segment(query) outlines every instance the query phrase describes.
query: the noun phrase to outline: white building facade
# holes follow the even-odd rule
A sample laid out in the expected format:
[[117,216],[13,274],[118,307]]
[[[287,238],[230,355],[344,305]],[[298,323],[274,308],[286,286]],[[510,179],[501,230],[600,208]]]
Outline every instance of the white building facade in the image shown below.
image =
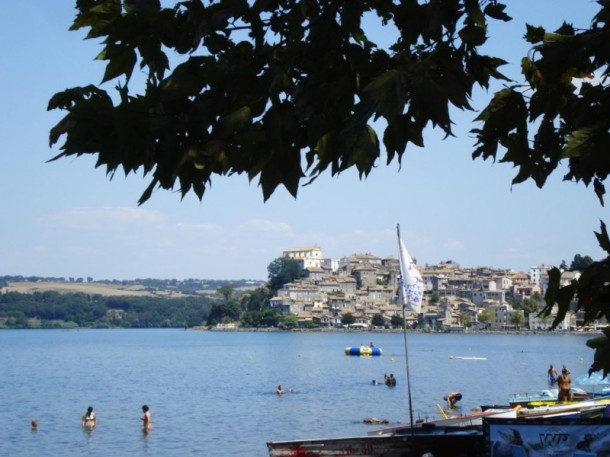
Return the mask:
[[300,248],[290,248],[283,251],[283,257],[294,259],[300,261],[302,269],[306,269],[312,267],[321,268],[324,261],[321,248],[317,245],[313,245],[315,246]]

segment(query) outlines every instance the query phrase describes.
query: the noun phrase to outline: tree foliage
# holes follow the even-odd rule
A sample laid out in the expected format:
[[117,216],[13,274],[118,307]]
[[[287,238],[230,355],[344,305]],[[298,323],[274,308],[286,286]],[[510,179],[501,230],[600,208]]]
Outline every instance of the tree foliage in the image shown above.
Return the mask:
[[460,322],[463,326],[467,327],[471,327],[472,323],[471,316],[465,313],[461,313],[463,314],[460,314]]
[[524,317],[522,313],[521,312],[517,312],[511,315],[509,320],[510,324],[518,328],[522,327],[524,323]]
[[235,287],[233,283],[229,283],[218,288],[216,292],[223,297],[225,301],[229,301],[235,291]]
[[494,316],[492,312],[488,309],[484,309],[478,314],[477,318],[478,322],[485,324],[489,323],[493,320]]
[[527,297],[522,300],[516,308],[516,309],[521,310],[526,314],[533,313],[537,313],[541,310],[541,306],[544,302],[542,298],[539,294],[535,294],[531,297]]
[[583,256],[579,254],[576,254],[571,264],[570,269],[572,271],[583,271],[587,269],[593,263],[593,259],[589,256]]
[[350,325],[355,323],[356,322],[356,318],[355,317],[352,313],[348,312],[341,317],[341,323],[344,325]]
[[304,272],[299,261],[298,260],[285,257],[278,257],[271,262],[268,266],[268,280],[269,278],[268,286],[273,291],[277,291],[283,287],[286,284],[300,278],[304,275]]
[[391,317],[390,322],[391,326],[395,328],[402,328],[404,325],[404,320],[402,316],[397,314],[393,314]]
[[[609,58],[608,45],[610,38],[610,3],[606,0],[599,0],[600,12],[593,18],[590,29],[579,31],[566,21],[554,32],[528,24],[525,39],[533,46],[530,55],[522,59],[521,65],[526,84],[508,87],[496,93],[490,103],[477,118],[484,123],[483,128],[473,129],[478,142],[473,157],[490,158],[513,164],[519,170],[512,183],[519,183],[531,178],[540,189],[562,160],[567,160],[568,170],[563,179],[592,185],[602,205],[605,191],[603,183],[610,170],[610,159],[606,153],[610,132],[610,91],[607,84]],[[505,152],[501,158],[497,152],[500,146]]]
[[385,326],[385,320],[382,314],[378,313],[377,313],[373,315],[371,322],[373,326],[377,327],[381,327]]
[[[519,170],[512,183],[519,183],[531,178],[540,189],[562,161],[568,163],[564,180],[591,185],[601,205],[604,205],[605,188],[604,183],[610,171],[610,156],[606,153],[610,135],[610,88],[608,84],[610,53],[607,48],[610,41],[610,1],[599,0],[600,11],[592,20],[590,29],[578,30],[565,21],[554,33],[528,24],[525,38],[532,46],[531,55],[522,59],[522,73],[528,85],[507,87],[495,94],[491,102],[477,118],[484,123],[482,128],[474,129],[478,144],[472,157],[490,158],[513,164]],[[610,256],[586,266],[581,277],[567,286],[560,287],[561,271],[555,267],[550,273],[544,315],[549,316],[556,303],[560,311],[553,323],[554,328],[563,320],[573,299],[577,297],[577,310],[584,310],[586,323],[610,315]],[[602,249],[610,255],[610,242],[605,224],[601,221],[601,231],[595,234]],[[506,152],[501,158],[497,155],[500,147]],[[603,366],[599,362],[592,366]],[[610,357],[604,366],[610,364]]]
[[260,287],[246,294],[242,295],[240,302],[242,310],[249,311],[261,311],[265,307],[269,300],[273,295],[272,291],[267,287]]
[[[127,174],[140,170],[153,176],[139,202],[146,201],[157,186],[167,189],[178,187],[183,195],[192,190],[200,199],[215,177],[245,173],[250,180],[257,178],[265,200],[282,184],[294,197],[306,172],[312,180],[328,169],[334,175],[356,166],[361,177],[367,176],[380,156],[380,140],[368,121],[383,117],[387,123],[382,139],[390,162],[397,156],[399,163],[408,143],[423,146],[423,130],[429,123],[451,135],[450,105],[470,110],[469,99],[475,84],[487,88],[491,78],[504,78],[497,70],[505,61],[478,53],[486,38],[488,17],[508,21],[503,5],[494,0],[431,0],[421,4],[417,1],[335,1],[223,0],[206,5],[200,0],[180,1],[172,8],[162,8],[159,0],[79,0],[72,29],[88,29],[87,39],[103,39],[103,48],[97,58],[108,63],[101,83],[117,80],[116,95],[94,85],[68,89],[53,96],[47,108],[66,110],[67,114],[50,132],[51,145],[64,138],[58,158],[92,153],[111,176],[120,168]],[[363,24],[363,15],[374,15],[388,33],[395,33],[395,42],[386,48],[372,41]],[[145,74],[142,93],[133,93],[141,82],[131,80],[137,67]]]
[[136,296],[114,297],[106,297],[81,293],[71,293],[63,294],[52,291],[29,294],[13,292],[0,294],[0,325],[19,328],[26,328],[30,326],[30,321],[38,321],[41,328],[61,327],[72,325],[78,327],[119,327],[130,328],[191,327],[201,325],[211,305],[210,299],[203,297],[168,298]]

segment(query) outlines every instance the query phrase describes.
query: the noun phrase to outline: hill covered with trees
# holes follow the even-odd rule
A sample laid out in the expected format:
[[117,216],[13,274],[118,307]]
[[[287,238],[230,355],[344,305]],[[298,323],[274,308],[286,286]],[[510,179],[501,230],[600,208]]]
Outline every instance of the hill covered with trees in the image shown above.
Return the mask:
[[0,280],[0,328],[144,328],[193,327],[219,323],[229,318],[239,320],[243,311],[238,302],[247,303],[251,291],[265,284],[259,281],[243,280],[236,281],[220,280],[168,280],[148,279],[125,281],[100,281],[76,279],[11,276],[2,276]]

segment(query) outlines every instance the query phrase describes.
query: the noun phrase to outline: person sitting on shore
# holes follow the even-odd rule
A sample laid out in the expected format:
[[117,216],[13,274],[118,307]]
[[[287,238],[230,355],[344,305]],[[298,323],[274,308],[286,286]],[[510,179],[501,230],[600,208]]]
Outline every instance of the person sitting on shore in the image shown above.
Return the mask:
[[447,402],[448,408],[452,409],[456,407],[456,403],[460,400],[462,399],[462,394],[458,392],[452,392],[442,398]]

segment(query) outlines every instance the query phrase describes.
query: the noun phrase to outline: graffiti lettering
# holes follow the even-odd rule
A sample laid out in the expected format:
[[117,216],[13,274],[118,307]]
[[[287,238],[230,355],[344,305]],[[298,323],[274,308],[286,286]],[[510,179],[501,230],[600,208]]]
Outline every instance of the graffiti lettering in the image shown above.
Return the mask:
[[546,447],[558,447],[567,443],[569,439],[569,434],[565,433],[540,433],[539,435],[541,444]]

